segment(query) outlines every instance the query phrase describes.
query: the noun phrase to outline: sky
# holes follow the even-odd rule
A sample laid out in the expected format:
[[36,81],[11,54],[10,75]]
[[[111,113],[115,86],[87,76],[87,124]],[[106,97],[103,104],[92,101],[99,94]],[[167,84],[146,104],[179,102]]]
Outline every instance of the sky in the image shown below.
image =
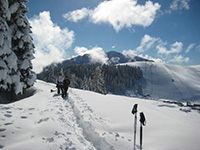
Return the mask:
[[106,62],[107,58],[105,52],[112,51],[116,51],[124,54],[133,56],[138,55],[159,62],[181,65],[200,65],[200,58],[199,60],[200,53],[200,0],[114,0],[34,0],[30,0],[24,4],[29,8],[29,12],[26,13],[32,27],[32,32],[33,42],[35,46],[35,58],[33,61],[34,69],[36,73],[41,72],[43,67],[53,62],[60,62],[78,55],[89,54],[103,63]]

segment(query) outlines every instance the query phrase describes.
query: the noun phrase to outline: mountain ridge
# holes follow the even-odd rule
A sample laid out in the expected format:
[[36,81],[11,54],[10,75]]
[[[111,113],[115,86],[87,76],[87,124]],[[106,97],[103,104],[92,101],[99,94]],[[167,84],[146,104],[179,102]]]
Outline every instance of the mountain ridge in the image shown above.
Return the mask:
[[[134,55],[136,56],[131,57],[115,51],[108,51],[110,52],[106,52],[107,59],[108,59],[106,63],[109,64],[117,64],[131,62],[141,61],[145,61],[154,62],[153,60],[146,59],[142,57],[138,56]],[[64,65],[81,64],[91,64],[89,63],[96,64],[94,63],[99,64],[103,64],[97,61],[95,63],[95,60],[91,61],[92,55],[88,54],[84,54],[83,56],[79,55],[70,59],[66,60],[64,60],[64,61],[60,63],[60,65]]]

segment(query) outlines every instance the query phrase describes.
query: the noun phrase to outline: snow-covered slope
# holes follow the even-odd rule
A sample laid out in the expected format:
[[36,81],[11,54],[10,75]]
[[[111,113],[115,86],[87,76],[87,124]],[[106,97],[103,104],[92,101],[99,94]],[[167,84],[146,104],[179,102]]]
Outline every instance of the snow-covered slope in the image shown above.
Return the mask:
[[150,95],[151,98],[156,99],[168,99],[182,101],[186,101],[191,100],[196,101],[200,101],[200,66],[184,66],[165,64],[161,63],[149,62],[135,62],[131,63],[126,63],[127,65],[134,66],[138,66],[142,69],[145,80],[145,83],[143,83],[144,87],[143,91],[145,95]]
[[[63,100],[60,96],[55,93],[50,93],[50,89],[56,86],[39,80],[35,83],[36,93],[32,96],[11,104],[0,104],[0,149],[5,150],[61,150],[65,149],[72,150],[133,150],[133,115],[131,114],[132,106],[137,103],[139,111],[143,111],[147,120],[147,124],[144,128],[143,149],[146,150],[180,150],[198,150],[200,146],[199,140],[200,138],[200,130],[199,126],[200,122],[200,114],[198,111],[194,110],[189,111],[189,108],[185,107],[181,108],[173,104],[167,104],[162,102],[151,100],[146,100],[142,99],[111,95],[103,95],[92,92],[75,89],[69,89],[69,96],[68,100]],[[139,149],[139,122],[137,122],[137,141],[136,139],[137,149]]]

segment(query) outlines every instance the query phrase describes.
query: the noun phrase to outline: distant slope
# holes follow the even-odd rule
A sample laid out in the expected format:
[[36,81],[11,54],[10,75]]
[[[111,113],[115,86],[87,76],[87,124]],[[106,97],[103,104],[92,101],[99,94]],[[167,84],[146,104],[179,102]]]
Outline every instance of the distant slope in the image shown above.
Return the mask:
[[200,67],[198,66],[191,66],[193,67],[185,66],[171,65],[167,64],[150,62],[136,62],[132,63],[125,63],[131,66],[138,66],[142,69],[144,78],[145,78],[145,83],[143,83],[144,87],[143,91],[145,95],[150,95],[151,98],[158,99],[168,99],[182,101],[192,100],[196,101],[200,101]]

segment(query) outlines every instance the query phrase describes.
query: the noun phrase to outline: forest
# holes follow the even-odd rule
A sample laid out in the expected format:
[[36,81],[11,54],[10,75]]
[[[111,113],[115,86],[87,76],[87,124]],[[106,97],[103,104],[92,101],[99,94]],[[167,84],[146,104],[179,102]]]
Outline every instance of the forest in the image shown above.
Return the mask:
[[93,91],[104,94],[110,93],[126,95],[127,90],[132,91],[137,94],[141,94],[142,96],[142,85],[136,82],[144,77],[141,69],[138,67],[131,67],[127,65],[102,65],[102,66],[94,64],[77,64],[61,66],[56,66],[55,64],[51,64],[43,69],[43,71],[39,74],[37,76],[38,79],[53,83],[56,83],[56,77],[57,77],[59,73],[69,76],[70,82],[71,80],[70,87],[75,88],[86,90]]

